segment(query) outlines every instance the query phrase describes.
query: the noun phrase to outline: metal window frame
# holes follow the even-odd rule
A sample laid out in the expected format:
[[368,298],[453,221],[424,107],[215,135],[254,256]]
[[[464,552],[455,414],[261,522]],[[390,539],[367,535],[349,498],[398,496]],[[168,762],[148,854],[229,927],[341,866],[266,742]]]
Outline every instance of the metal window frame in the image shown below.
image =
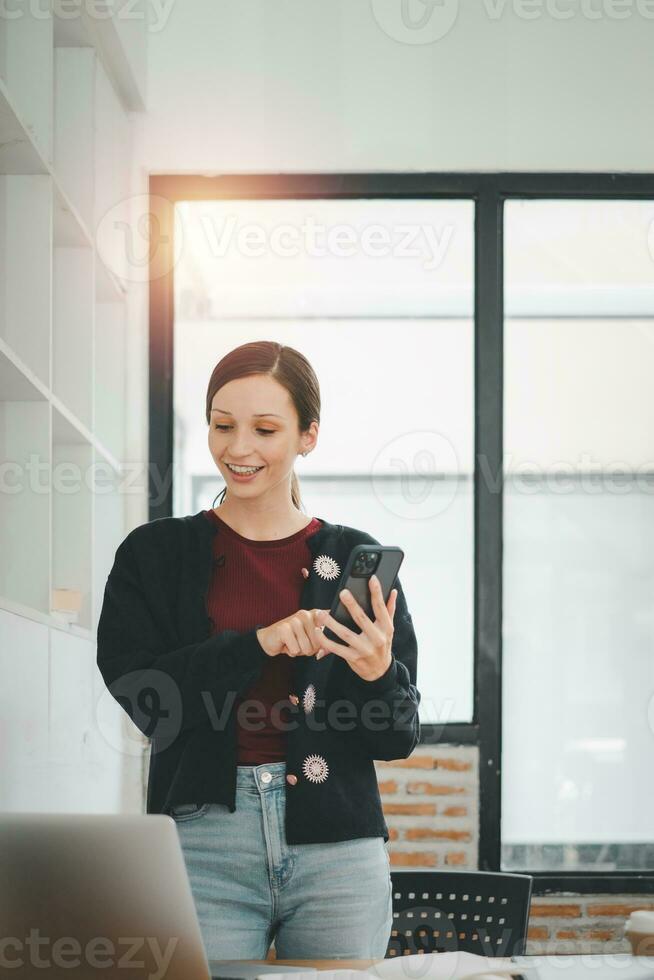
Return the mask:
[[[503,203],[510,199],[606,199],[654,200],[654,173],[513,172],[481,173],[389,173],[287,174],[151,175],[149,179],[151,235],[149,293],[149,520],[172,515],[174,270],[174,204],[183,201],[246,199],[469,199],[475,203],[474,391],[475,445],[474,492],[474,710],[472,722],[423,726],[422,744],[476,744],[479,749],[479,781],[480,811],[478,869],[500,871],[501,846],[502,596],[503,490],[502,458],[503,438]],[[525,872],[534,876],[534,895],[566,891],[576,894],[654,892],[654,870],[603,872]],[[492,475],[499,475],[499,489],[495,493],[478,465],[481,458]]]

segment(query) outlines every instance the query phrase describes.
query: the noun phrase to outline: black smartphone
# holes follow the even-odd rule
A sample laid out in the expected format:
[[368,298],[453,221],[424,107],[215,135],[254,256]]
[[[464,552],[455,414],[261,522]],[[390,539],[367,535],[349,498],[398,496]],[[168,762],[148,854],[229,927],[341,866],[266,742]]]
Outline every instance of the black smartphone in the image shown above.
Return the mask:
[[[404,552],[398,547],[360,544],[353,547],[339,582],[330,613],[335,620],[358,634],[362,632],[361,628],[354,622],[347,608],[340,599],[340,589],[347,588],[368,616],[374,622],[376,617],[372,605],[369,580],[374,573],[380,581],[383,601],[387,603],[404,557]],[[324,632],[328,639],[343,643],[342,638],[336,635],[326,626]]]

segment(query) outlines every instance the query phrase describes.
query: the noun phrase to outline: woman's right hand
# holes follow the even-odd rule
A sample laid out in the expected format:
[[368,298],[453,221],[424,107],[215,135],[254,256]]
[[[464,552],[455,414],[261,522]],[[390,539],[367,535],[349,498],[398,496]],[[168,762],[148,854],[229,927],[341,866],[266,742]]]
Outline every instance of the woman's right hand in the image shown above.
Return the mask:
[[314,630],[318,624],[314,617],[323,610],[317,609],[300,609],[296,612],[268,626],[257,629],[256,634],[260,644],[266,653],[270,656],[276,656],[283,653],[292,657],[299,656],[311,656],[316,654],[321,646],[321,635]]

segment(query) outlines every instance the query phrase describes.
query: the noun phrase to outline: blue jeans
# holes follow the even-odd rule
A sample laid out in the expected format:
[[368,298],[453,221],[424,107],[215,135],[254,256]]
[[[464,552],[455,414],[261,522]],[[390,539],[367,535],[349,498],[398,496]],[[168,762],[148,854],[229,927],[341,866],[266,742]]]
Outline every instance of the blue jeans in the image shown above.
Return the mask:
[[385,958],[392,926],[392,894],[389,856],[382,836],[336,842],[288,845],[285,835],[286,762],[237,767],[236,809],[233,814],[225,804],[185,804],[174,807],[171,816],[175,819],[208,959],[266,959],[273,938],[277,959],[341,958]]

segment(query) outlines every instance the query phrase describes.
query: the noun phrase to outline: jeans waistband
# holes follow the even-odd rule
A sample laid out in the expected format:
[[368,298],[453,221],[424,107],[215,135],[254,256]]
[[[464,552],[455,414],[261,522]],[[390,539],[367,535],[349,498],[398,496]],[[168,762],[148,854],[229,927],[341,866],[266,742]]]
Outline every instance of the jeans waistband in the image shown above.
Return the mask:
[[286,771],[286,761],[280,761],[254,766],[247,766],[237,765],[237,771],[236,784],[237,788],[245,788],[256,789],[260,791],[268,791],[285,785]]

